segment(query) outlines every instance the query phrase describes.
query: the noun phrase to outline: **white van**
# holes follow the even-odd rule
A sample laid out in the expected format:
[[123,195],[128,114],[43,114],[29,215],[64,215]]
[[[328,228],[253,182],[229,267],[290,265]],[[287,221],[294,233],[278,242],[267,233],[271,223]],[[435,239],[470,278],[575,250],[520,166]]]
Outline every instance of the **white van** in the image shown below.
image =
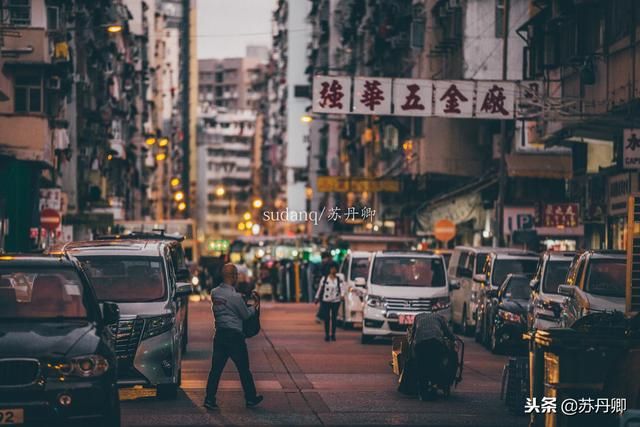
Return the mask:
[[365,294],[366,294],[366,283],[369,273],[369,269],[371,254],[370,252],[356,251],[358,252],[349,252],[341,264],[339,273],[341,274],[345,284],[344,295],[344,299],[342,303],[337,315],[338,321],[346,328],[350,328],[356,325],[361,325]]
[[445,267],[445,262],[442,256],[423,252],[385,252],[375,252],[372,258],[367,285],[367,293],[364,310],[364,320],[361,340],[363,344],[369,343],[377,336],[405,335],[408,325],[412,323],[416,314],[423,312],[438,312],[449,322],[451,316],[448,280]]

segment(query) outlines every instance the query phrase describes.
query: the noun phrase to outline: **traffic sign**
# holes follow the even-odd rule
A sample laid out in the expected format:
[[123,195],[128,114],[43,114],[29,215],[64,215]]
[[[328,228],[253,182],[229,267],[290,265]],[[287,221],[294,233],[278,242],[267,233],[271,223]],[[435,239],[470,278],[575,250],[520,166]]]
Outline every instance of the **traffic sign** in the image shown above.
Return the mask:
[[451,221],[447,219],[443,219],[436,222],[434,226],[434,235],[436,239],[443,242],[447,242],[451,240],[455,237],[456,233],[456,225]]
[[61,223],[61,217],[58,211],[48,208],[46,208],[41,211],[40,222],[41,227],[49,231],[55,231]]

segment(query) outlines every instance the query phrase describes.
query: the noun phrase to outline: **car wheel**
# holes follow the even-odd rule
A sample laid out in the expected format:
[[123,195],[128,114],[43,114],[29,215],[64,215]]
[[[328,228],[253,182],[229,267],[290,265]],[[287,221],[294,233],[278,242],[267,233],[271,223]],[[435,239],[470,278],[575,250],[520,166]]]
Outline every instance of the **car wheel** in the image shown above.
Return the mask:
[[469,336],[472,334],[472,330],[470,326],[468,325],[467,314],[467,310],[466,305],[463,310],[462,323],[461,327],[462,331],[462,332],[465,336]]
[[375,338],[374,336],[362,334],[361,337],[361,344],[368,344],[372,343]]
[[495,328],[492,328],[490,339],[490,349],[493,354],[500,354],[501,350],[501,349],[497,341],[496,333]]
[[483,333],[482,328],[483,324],[483,320],[478,317],[476,317],[476,324],[475,328],[474,337],[475,342],[480,343],[482,342],[482,335]]

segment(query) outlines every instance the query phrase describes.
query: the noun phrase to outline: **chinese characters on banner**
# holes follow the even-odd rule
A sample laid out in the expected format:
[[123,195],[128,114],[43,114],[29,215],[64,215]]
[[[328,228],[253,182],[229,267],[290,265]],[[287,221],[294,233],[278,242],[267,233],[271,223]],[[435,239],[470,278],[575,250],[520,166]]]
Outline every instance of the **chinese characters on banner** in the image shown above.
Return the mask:
[[391,114],[391,79],[387,78],[376,78],[356,77],[354,80],[354,89],[353,112],[360,114],[366,114],[387,115]]
[[313,111],[321,113],[339,113],[344,114],[350,112],[351,96],[351,77],[339,77],[315,76],[313,84]]
[[320,113],[415,116],[432,116],[456,118],[511,119],[536,113],[539,103],[537,94],[541,86],[539,82],[448,80],[400,79],[369,77],[321,76],[316,75],[313,84],[313,112]]
[[623,156],[625,169],[640,169],[640,129],[625,129],[623,133],[623,143],[624,154]]
[[393,83],[393,103],[396,110],[396,114],[400,114],[406,116],[424,116],[432,114],[432,108],[433,86],[431,81],[408,79],[395,79]]
[[550,204],[544,205],[544,208],[542,218],[542,226],[547,227],[574,227],[578,226],[579,211],[578,213],[579,205],[576,203],[564,203],[562,204]]

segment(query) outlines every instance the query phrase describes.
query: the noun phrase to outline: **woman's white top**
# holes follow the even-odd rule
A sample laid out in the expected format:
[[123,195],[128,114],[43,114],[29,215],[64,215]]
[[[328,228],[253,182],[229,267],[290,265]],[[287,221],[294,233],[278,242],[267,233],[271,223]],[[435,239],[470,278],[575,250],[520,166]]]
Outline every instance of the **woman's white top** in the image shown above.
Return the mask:
[[336,274],[335,278],[327,277],[323,277],[320,282],[318,290],[315,296],[316,300],[320,300],[323,302],[340,302],[342,297],[344,293],[344,284]]

